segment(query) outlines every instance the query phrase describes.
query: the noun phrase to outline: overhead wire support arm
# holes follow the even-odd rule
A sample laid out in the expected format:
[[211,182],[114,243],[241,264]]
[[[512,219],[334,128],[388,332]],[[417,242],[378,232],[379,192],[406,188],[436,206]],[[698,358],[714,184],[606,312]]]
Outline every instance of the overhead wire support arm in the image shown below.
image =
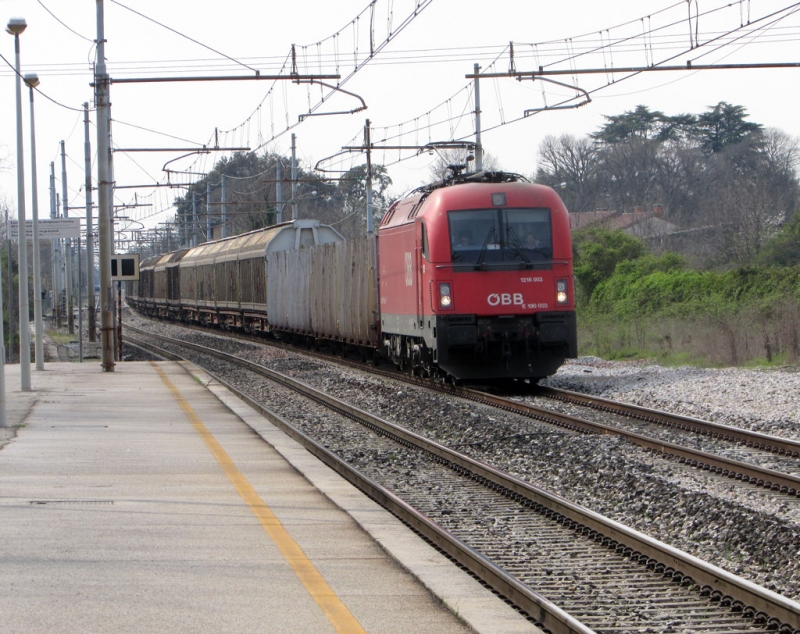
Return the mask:
[[[480,78],[514,78],[518,80],[542,78],[546,76],[592,74],[632,73],[660,71],[684,71],[762,69],[775,68],[800,68],[800,62],[753,63],[745,64],[715,64],[701,65],[693,64],[690,59],[685,65],[654,66],[640,66],[605,68],[546,70],[540,67],[539,70],[522,72],[518,71],[507,73],[491,73],[481,74]],[[471,79],[476,78],[475,73],[464,76]]]
[[[162,171],[168,173],[180,173],[184,174],[187,172],[179,172],[176,170],[170,170],[166,167],[171,163],[195,154],[207,154],[213,151],[220,151],[224,150],[228,151],[249,151],[250,147],[240,148],[222,148],[215,146],[210,148],[206,147],[190,150],[186,153],[170,160],[165,163],[162,168]],[[175,150],[179,152],[183,150]]]
[[187,82],[196,81],[233,81],[266,80],[274,81],[287,80],[298,82],[305,81],[328,80],[337,80],[341,78],[340,74],[320,75],[262,75],[215,76],[183,77],[153,77],[110,79],[108,83],[117,84],[145,83]]
[[[565,83],[544,77],[543,74],[577,74],[573,71],[543,71],[541,67],[539,71],[519,72],[513,69],[513,61],[512,61],[511,70],[505,73],[487,73],[483,74],[476,72],[464,76],[468,79],[505,78],[513,78],[519,81],[526,79],[536,80],[537,79],[582,93],[584,100],[576,104],[564,104],[539,108],[524,109],[523,113],[523,117],[527,117],[538,112],[547,111],[569,109],[574,109],[586,105],[592,101],[588,92],[578,86]],[[513,60],[513,47],[512,49],[512,60]]]
[[[446,141],[442,142],[434,142],[423,145],[371,145],[369,148],[373,150],[416,150],[420,153],[427,151],[439,149],[474,149],[476,144],[473,142],[451,141]],[[367,146],[345,146],[341,149],[347,152],[360,152],[368,150]],[[327,158],[332,158],[346,152],[341,152]]]
[[[313,116],[321,116],[345,114],[353,114],[367,109],[367,106],[363,98],[356,94],[343,89],[338,86],[333,86],[318,80],[314,79],[309,80],[297,79],[295,83],[307,83],[312,84],[317,83],[334,91],[343,93],[357,99],[361,102],[361,106],[351,110],[347,111],[323,112],[319,113],[311,112],[299,115],[299,121],[302,121],[306,118]],[[330,94],[322,99],[321,103],[328,99]]]
[[527,117],[533,114],[550,110],[564,110],[583,107],[590,102],[591,98],[588,92],[582,88],[561,82],[549,78],[549,76],[570,75],[590,75],[624,73],[630,74],[645,73],[656,71],[736,70],[778,68],[800,68],[800,62],[771,62],[756,64],[694,64],[689,59],[685,65],[675,66],[658,65],[646,66],[619,66],[612,68],[594,68],[546,70],[540,66],[538,70],[528,71],[522,71],[512,70],[506,73],[489,73],[465,75],[466,79],[474,79],[478,77],[483,79],[502,78],[511,78],[521,81],[525,79],[538,80],[575,90],[583,94],[585,100],[576,104],[566,104],[554,106],[546,106],[542,108],[531,108],[523,111],[523,116]]
[[733,70],[752,69],[787,68],[800,68],[800,62],[755,63],[745,64],[717,64],[697,65],[688,60],[685,65],[663,65],[616,67],[610,70],[606,68],[572,69],[546,70],[540,66],[538,70],[532,71],[521,71],[513,70],[503,73],[488,73],[480,74],[476,73],[465,75],[466,79],[489,78],[511,78],[521,81],[527,79],[543,81],[581,92],[585,100],[575,104],[564,104],[523,110],[523,117],[527,117],[538,112],[577,108],[592,102],[588,92],[578,86],[565,83],[549,78],[549,76],[592,74],[637,73],[659,71]]
[[327,170],[320,166],[325,162],[329,161],[343,155],[356,152],[360,153],[369,150],[417,150],[417,154],[438,149],[461,149],[474,150],[476,146],[475,142],[461,141],[441,141],[439,142],[433,142],[423,145],[376,145],[374,144],[358,146],[343,146],[341,151],[333,155],[320,159],[315,165],[314,170],[324,173],[327,173],[338,170]]
[[[578,91],[583,95],[585,99],[579,103],[571,104],[565,104],[549,106],[538,108],[525,109],[522,116],[527,117],[538,112],[545,111],[568,109],[573,109],[581,107],[591,102],[591,98],[586,90],[579,87],[568,84],[544,77],[539,76],[538,80],[550,83]],[[537,79],[537,77],[532,77],[532,79]]]
[[231,147],[227,148],[213,147],[208,147],[204,146],[199,148],[113,148],[112,152],[121,152],[125,153],[134,152],[188,152],[189,154],[196,153],[209,153],[212,151],[249,151],[250,147]]

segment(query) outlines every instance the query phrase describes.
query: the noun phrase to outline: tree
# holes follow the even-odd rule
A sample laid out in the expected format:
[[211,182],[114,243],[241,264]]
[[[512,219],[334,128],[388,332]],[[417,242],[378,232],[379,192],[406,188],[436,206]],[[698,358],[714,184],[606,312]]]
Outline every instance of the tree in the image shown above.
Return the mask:
[[607,202],[604,206],[620,212],[633,212],[637,207],[650,208],[653,204],[662,203],[656,176],[660,168],[659,159],[661,143],[636,136],[632,136],[621,141],[600,147],[597,154],[599,190],[600,196]]
[[[366,210],[367,206],[366,185],[367,165],[363,164],[352,168],[342,176],[334,196],[335,205],[339,212],[339,218],[331,222],[346,237],[351,238],[366,234]],[[388,198],[388,188],[392,183],[385,166],[372,164],[372,189],[373,227],[377,226],[390,202]]]
[[[257,154],[240,152],[220,160],[206,176],[192,185],[185,195],[176,199],[175,204],[177,211],[175,221],[181,228],[181,235],[191,234],[194,217],[193,198],[197,197],[198,230],[202,237],[209,222],[213,227],[221,222],[220,208],[221,196],[220,183],[224,174],[226,178],[227,210],[226,226],[228,235],[234,235],[274,224],[277,220],[278,197],[277,193],[278,163],[282,165],[282,184],[281,201],[284,205],[283,220],[291,220],[292,207],[287,204],[291,199],[290,158],[274,153]],[[323,180],[315,173],[308,171],[298,164],[298,213],[300,217],[324,219],[329,216],[328,204],[336,190],[336,186]],[[211,186],[211,201],[206,201],[209,182]],[[316,195],[309,195],[316,190]]]
[[[662,159],[665,149],[682,145],[691,135],[691,129],[697,120],[693,115],[683,114],[672,117],[658,111],[652,111],[644,105],[638,105],[635,110],[614,116],[606,116],[607,123],[591,136],[598,144],[596,153],[598,178],[598,196],[605,202],[600,206],[611,208],[620,212],[630,212],[637,208],[649,208],[656,204],[663,205],[667,197],[661,189],[662,185],[668,185],[673,192],[676,185],[674,179],[681,167],[676,161],[678,155],[673,153],[668,162],[662,166]],[[672,168],[671,178],[664,179],[663,167]]]
[[796,213],[791,220],[784,225],[775,237],[765,243],[757,258],[757,264],[768,266],[784,266],[788,267],[800,265],[800,214]]
[[606,117],[606,123],[596,132],[580,140],[569,135],[546,137],[539,148],[538,181],[555,186],[566,181],[562,196],[572,212],[603,208],[623,213],[660,204],[665,218],[687,230],[684,242],[686,255],[716,266],[749,265],[783,224],[800,210],[800,186],[797,170],[800,165],[800,142],[795,138],[749,121],[744,107],[721,102],[700,115],[685,114],[669,116],[642,106],[619,115]]
[[597,171],[597,153],[595,145],[589,137],[580,138],[567,134],[556,137],[547,134],[539,146],[540,161],[536,174],[536,181],[554,187],[559,187],[565,182],[564,188],[560,193],[568,209],[575,211],[594,210],[598,192]]
[[591,135],[598,142],[609,144],[614,144],[632,138],[661,142],[682,137],[695,124],[696,119],[693,115],[683,114],[670,117],[659,111],[650,111],[648,107],[643,105],[638,105],[635,110],[626,112],[621,115],[605,116],[607,123],[603,125],[599,131]]
[[798,183],[795,171],[797,143],[785,135],[772,131],[759,131],[708,156],[708,185],[704,203],[709,219],[716,228],[713,237],[720,255],[720,264],[734,263],[738,266],[750,266],[763,247],[778,231],[780,227],[798,211]]
[[681,139],[665,142],[659,149],[654,184],[658,199],[664,210],[664,217],[685,226],[691,225],[698,218],[700,197],[698,193],[704,190],[705,169],[703,152],[693,143]]
[[719,152],[729,145],[739,143],[751,136],[757,134],[763,126],[752,122],[744,121],[747,116],[744,106],[735,106],[722,101],[708,111],[699,115],[697,119],[697,133],[702,148],[707,151],[714,152]]

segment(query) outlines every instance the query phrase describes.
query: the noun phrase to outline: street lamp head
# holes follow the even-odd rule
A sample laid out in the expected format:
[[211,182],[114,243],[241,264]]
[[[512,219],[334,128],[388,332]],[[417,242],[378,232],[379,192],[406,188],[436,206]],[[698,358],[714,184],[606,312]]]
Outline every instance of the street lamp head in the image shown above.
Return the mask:
[[27,24],[24,18],[15,17],[9,20],[6,31],[10,34],[15,35],[19,35],[27,28]]
[[32,73],[24,75],[23,79],[26,85],[30,88],[34,88],[38,86],[40,82],[37,73]]

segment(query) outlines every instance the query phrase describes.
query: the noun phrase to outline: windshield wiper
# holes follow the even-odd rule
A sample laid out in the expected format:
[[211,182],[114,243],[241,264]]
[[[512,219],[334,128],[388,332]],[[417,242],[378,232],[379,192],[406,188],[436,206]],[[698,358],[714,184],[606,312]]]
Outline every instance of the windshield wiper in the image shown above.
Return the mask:
[[483,266],[483,261],[485,257],[487,250],[489,242],[494,236],[495,231],[493,226],[491,226],[484,240],[478,257],[476,261],[476,266]]
[[507,231],[507,235],[508,243],[516,254],[519,255],[525,264],[530,264],[531,262],[529,258],[525,255],[524,250],[518,236],[511,226],[508,226]]

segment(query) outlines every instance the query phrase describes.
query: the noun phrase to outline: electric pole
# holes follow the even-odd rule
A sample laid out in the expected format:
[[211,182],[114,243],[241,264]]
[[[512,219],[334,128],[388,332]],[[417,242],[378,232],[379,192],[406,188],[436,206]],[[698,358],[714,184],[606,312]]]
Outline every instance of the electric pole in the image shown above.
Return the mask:
[[104,372],[114,372],[114,363],[115,338],[113,318],[114,301],[111,283],[112,199],[110,131],[110,79],[107,73],[105,61],[105,50],[103,0],[96,0],[97,16],[97,62],[95,76],[95,99],[97,114],[98,184],[98,208],[101,318],[101,345],[102,367]]
[[88,320],[89,342],[96,342],[96,327],[94,281],[94,249],[92,205],[91,148],[90,139],[89,102],[83,104],[84,108],[85,140],[84,146],[85,152],[85,190],[86,212],[86,237],[87,285],[87,302]]

